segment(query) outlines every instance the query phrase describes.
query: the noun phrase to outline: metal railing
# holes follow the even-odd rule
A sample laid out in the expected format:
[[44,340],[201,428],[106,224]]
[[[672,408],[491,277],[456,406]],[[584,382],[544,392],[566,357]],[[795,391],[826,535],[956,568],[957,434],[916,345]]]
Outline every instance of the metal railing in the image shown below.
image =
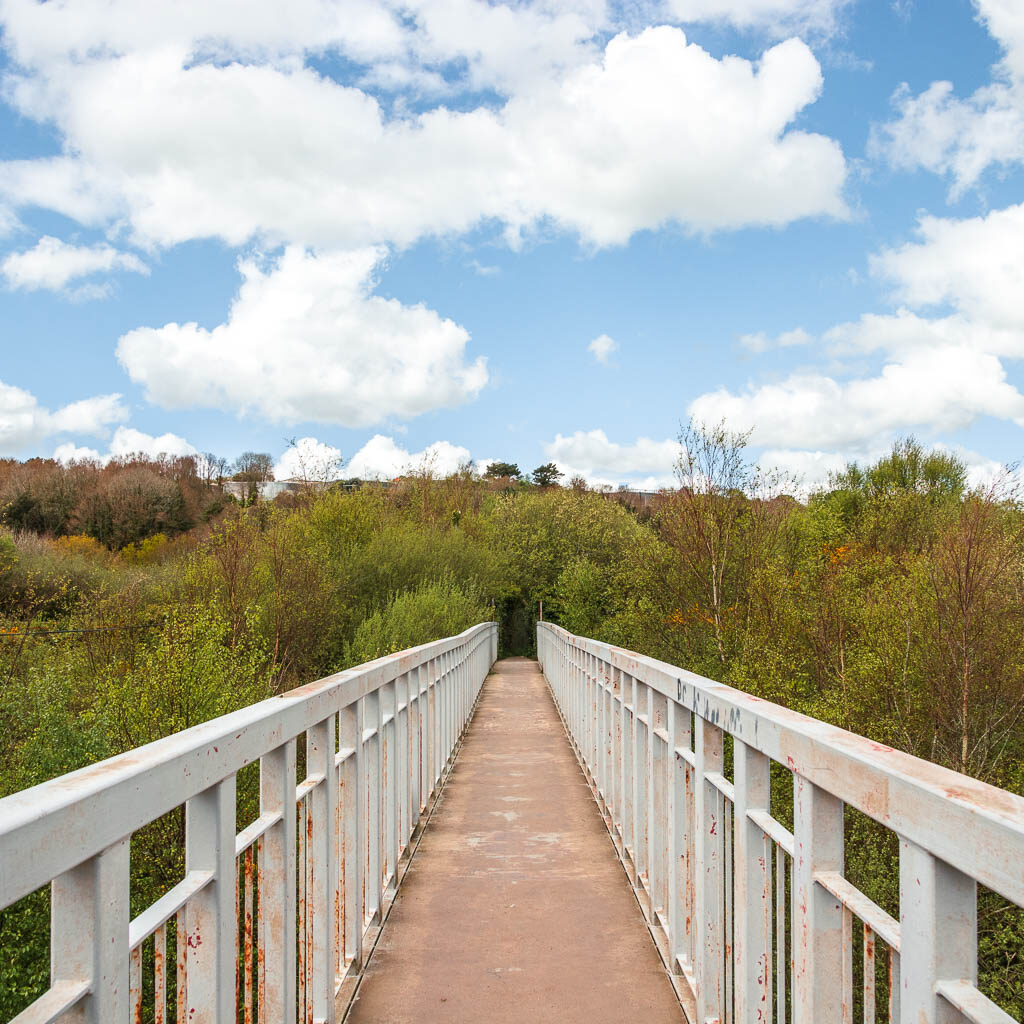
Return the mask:
[[[692,1024],[824,1024],[853,1022],[855,1009],[865,1022],[1012,1024],[1010,1017],[977,989],[977,885],[984,885],[1019,906],[1024,905],[1024,799],[1001,790],[653,659],[575,635],[543,621],[537,625],[538,657],[572,741]],[[899,921],[849,883],[844,872],[844,806],[855,808],[899,836]],[[772,765],[792,782],[793,830],[771,816]]]
[[[49,990],[15,1019],[20,1024],[68,1020],[110,1024],[147,1019],[157,1024],[226,1024],[287,1024],[335,1021],[337,995],[362,967],[365,946],[394,892],[422,815],[449,767],[486,675],[497,656],[497,624],[485,622],[461,634],[353,668],[0,800],[0,909],[50,883],[51,907],[51,981]],[[185,808],[185,868],[182,880],[132,920],[129,911],[129,855],[131,834],[183,804]],[[236,775],[259,761],[259,815],[236,834]],[[305,734],[305,779],[297,780],[297,741]]]

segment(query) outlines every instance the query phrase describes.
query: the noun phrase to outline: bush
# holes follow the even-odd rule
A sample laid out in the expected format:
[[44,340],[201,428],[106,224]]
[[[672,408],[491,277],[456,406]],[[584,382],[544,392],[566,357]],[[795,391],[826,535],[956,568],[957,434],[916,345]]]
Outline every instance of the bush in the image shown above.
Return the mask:
[[472,584],[457,584],[450,575],[438,581],[424,584],[414,590],[404,592],[393,598],[383,610],[374,612],[357,627],[353,641],[347,648],[345,661],[349,667],[418,645],[457,634],[478,623],[491,620],[491,609],[480,596]]

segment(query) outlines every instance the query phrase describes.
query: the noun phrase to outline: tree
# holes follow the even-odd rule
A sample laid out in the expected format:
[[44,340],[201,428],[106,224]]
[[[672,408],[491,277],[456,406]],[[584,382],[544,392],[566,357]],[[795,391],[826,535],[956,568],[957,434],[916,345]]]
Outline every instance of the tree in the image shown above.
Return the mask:
[[504,477],[517,478],[521,475],[517,464],[505,462],[492,462],[487,466],[484,476],[490,478],[500,478]]
[[247,500],[253,500],[259,495],[259,483],[274,480],[272,457],[268,454],[248,451],[242,453],[236,461],[233,479],[248,483],[247,492]]
[[669,503],[662,523],[667,538],[678,553],[684,577],[696,599],[695,612],[713,626],[717,656],[723,666],[729,663],[726,641],[726,616],[742,622],[751,578],[759,566],[764,565],[778,537],[780,523],[785,516],[786,506],[778,497],[793,482],[777,471],[764,471],[748,461],[745,451],[752,431],[736,432],[729,430],[723,421],[714,426],[691,420],[679,434],[680,452],[675,469],[681,487]]
[[537,486],[546,487],[557,485],[559,480],[563,475],[557,468],[554,462],[550,462],[537,467],[532,474],[533,481]]

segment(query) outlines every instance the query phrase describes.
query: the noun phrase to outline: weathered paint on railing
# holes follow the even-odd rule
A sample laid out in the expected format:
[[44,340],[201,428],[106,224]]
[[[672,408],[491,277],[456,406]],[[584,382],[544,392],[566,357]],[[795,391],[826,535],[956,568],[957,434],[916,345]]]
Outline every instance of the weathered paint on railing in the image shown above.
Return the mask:
[[[0,800],[0,909],[47,884],[51,885],[51,987],[15,1020],[20,1024],[68,1020],[105,1024],[143,1020],[143,1009],[158,1024],[226,1024],[309,1024],[335,1021],[336,993],[362,968],[364,943],[399,881],[399,868],[424,812],[448,768],[481,686],[497,655],[497,624],[484,623],[453,637],[370,662]],[[131,834],[178,806],[185,805],[185,878],[133,920],[129,920],[129,846]],[[236,835],[236,773],[259,761],[260,813],[256,820]],[[296,781],[297,737],[305,735],[306,778]]]
[[[571,739],[693,1024],[852,1024],[855,1001],[861,1003],[865,1024],[881,1019],[901,1024],[1012,1024],[1012,1019],[977,989],[977,884],[982,884],[1024,907],[1024,799],[659,661],[572,634],[543,621],[538,626],[538,656]],[[899,922],[847,882],[844,873],[844,804],[856,808],[899,835]],[[775,762],[793,776],[794,833],[771,816],[771,764]],[[888,1006],[878,1005],[876,969],[885,969]],[[725,776],[726,737],[732,744],[732,780]]]

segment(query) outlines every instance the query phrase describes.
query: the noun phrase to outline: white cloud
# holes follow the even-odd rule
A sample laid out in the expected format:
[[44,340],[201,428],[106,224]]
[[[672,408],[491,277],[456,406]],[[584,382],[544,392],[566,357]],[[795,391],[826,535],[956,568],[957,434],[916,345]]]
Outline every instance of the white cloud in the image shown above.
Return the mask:
[[918,308],[949,304],[973,320],[982,321],[994,327],[1024,331],[1024,207],[1023,203],[977,217],[960,220],[923,216],[918,226],[919,241],[883,251],[872,259],[873,272],[893,282],[897,299]]
[[[0,164],[0,196],[15,204],[40,204],[100,228],[125,223],[140,244],[166,245],[212,235],[236,246],[252,239],[335,248],[390,242],[406,246],[424,235],[460,232],[489,220],[505,224],[510,239],[551,223],[595,246],[622,244],[635,232],[674,223],[699,232],[753,225],[781,225],[807,216],[844,216],[845,159],[836,141],[789,127],[822,90],[821,68],[806,44],[793,38],[768,49],[757,63],[731,56],[718,60],[668,25],[610,39],[603,51],[579,41],[601,23],[595,16],[541,14],[465,2],[457,7],[455,41],[447,45],[445,4],[422,4],[423,28],[416,38],[426,60],[465,52],[470,86],[505,81],[507,102],[462,111],[439,106],[418,114],[389,117],[372,94],[331,80],[302,65],[305,47],[320,50],[343,34],[341,14],[301,9],[295,19],[322,27],[326,35],[282,32],[290,56],[267,57],[266,11],[255,14],[253,32],[232,33],[225,18],[202,18],[190,7],[177,28],[161,3],[154,24],[169,28],[167,40],[122,4],[40,5],[12,1],[5,40],[24,65],[6,80],[11,101],[24,116],[55,121],[66,143],[64,156]],[[540,29],[558,24],[563,34],[552,52]],[[473,28],[469,14],[494,21],[502,33]],[[380,48],[401,51],[401,38],[382,31]],[[86,14],[94,14],[111,34],[101,37]],[[222,63],[191,59],[212,48]],[[228,60],[253,50],[264,62]],[[123,15],[128,27],[113,26],[114,13]],[[521,82],[516,69],[532,68]]]
[[604,365],[609,365],[611,355],[618,350],[619,346],[608,334],[602,334],[592,340],[587,347],[588,351],[592,353],[596,361]]
[[109,452],[111,456],[120,457],[136,454],[142,454],[152,458],[162,455],[183,456],[198,454],[197,449],[182,437],[170,432],[155,436],[143,432],[136,429],[122,426],[116,430],[110,444]]
[[411,417],[430,410],[458,405],[475,398],[489,379],[483,357],[466,363],[467,331],[422,305],[409,306],[371,294],[374,273],[384,255],[378,250],[311,253],[291,246],[266,270],[250,259],[240,262],[243,283],[226,322],[209,331],[193,322],[132,330],[118,341],[117,356],[133,380],[145,386],[148,399],[168,408],[209,407],[262,416],[274,422],[318,422],[356,426],[370,425],[391,416]]
[[274,475],[277,480],[292,479],[299,479],[307,481],[328,481],[336,478],[344,460],[340,449],[322,442],[311,436],[299,439],[282,453],[274,467]]
[[371,438],[352,458],[345,468],[346,476],[367,479],[390,479],[413,472],[427,471],[439,476],[445,476],[455,472],[471,458],[469,450],[446,441],[435,442],[419,452],[411,452],[398,445],[393,438],[378,434]]
[[924,429],[953,431],[967,427],[986,414],[1010,420],[1024,427],[1024,396],[1006,380],[1006,371],[997,357],[971,348],[948,345],[910,350],[898,361],[887,362],[877,375],[841,382],[832,377],[813,373],[794,374],[777,384],[762,385],[737,394],[724,389],[701,395],[687,409],[697,419],[715,423],[724,417],[733,430],[753,430],[752,443],[787,448],[839,448],[881,440],[895,432]]
[[544,446],[546,456],[556,463],[567,479],[579,474],[595,485],[627,483],[639,488],[654,490],[673,485],[674,478],[673,471],[681,450],[678,442],[670,440],[658,441],[643,437],[628,445],[610,441],[602,429],[594,429],[589,431],[578,431],[568,436],[557,434],[554,440]]
[[668,6],[676,18],[684,22],[722,22],[743,29],[766,29],[779,35],[794,32],[808,32],[829,33],[835,30],[839,16],[852,0],[669,0]]
[[135,254],[122,252],[107,244],[88,246],[76,246],[62,241],[52,236],[43,236],[32,249],[9,254],[0,265],[0,269],[10,287],[29,290],[46,289],[58,291],[75,279],[99,273],[108,273],[112,271],[128,271],[149,274],[148,268]]
[[763,332],[759,332],[741,335],[739,339],[741,345],[753,353],[761,353],[774,349],[807,345],[813,340],[810,334],[802,328],[797,328],[784,332],[773,338]]
[[66,442],[56,446],[52,458],[65,465],[75,462],[97,462],[104,463],[109,460],[109,456],[103,456],[97,449],[86,446],[79,446],[72,442]]
[[39,444],[44,439],[55,434],[74,432],[104,436],[109,426],[127,418],[128,411],[118,394],[98,396],[71,403],[52,412],[39,404],[35,396],[26,390],[0,382],[0,455],[16,455]]
[[991,82],[964,99],[956,95],[952,82],[938,80],[916,96],[905,82],[892,96],[897,118],[874,129],[868,149],[874,156],[886,159],[895,167],[908,170],[925,169],[952,178],[950,193],[954,200],[975,184],[987,168],[994,165],[1006,166],[1024,162],[1024,12],[1018,0],[974,0],[979,16],[1002,49],[1002,59],[993,69]]
[[162,456],[189,456],[198,454],[197,449],[182,437],[169,432],[159,435],[151,435],[133,428],[120,425],[114,433],[107,452],[103,454],[97,449],[68,442],[58,445],[53,454],[54,459],[65,464],[75,461],[93,461],[105,465],[113,459],[139,455],[155,460]]

